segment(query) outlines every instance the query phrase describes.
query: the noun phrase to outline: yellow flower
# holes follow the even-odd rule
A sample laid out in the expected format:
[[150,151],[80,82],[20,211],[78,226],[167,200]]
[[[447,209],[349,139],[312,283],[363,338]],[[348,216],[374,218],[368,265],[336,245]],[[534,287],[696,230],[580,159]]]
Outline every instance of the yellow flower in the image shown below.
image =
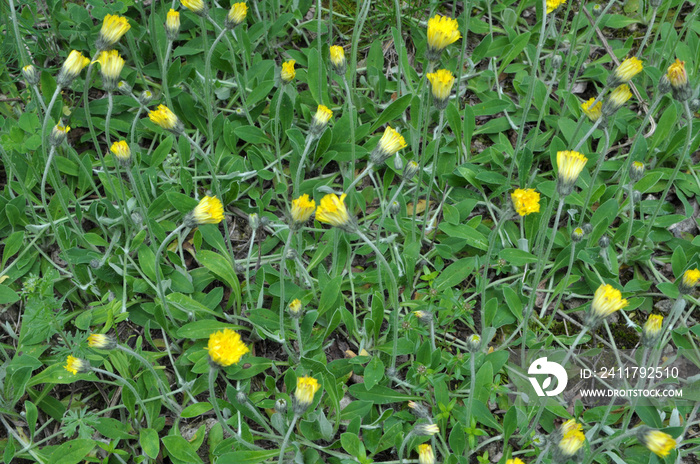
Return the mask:
[[439,426],[436,424],[417,424],[414,429],[414,434],[420,436],[431,436],[435,435],[440,432]]
[[75,50],[72,50],[66,60],[63,64],[61,69],[57,78],[57,82],[60,86],[64,87],[68,86],[90,62],[89,58],[85,57],[79,52]]
[[317,380],[312,377],[298,377],[296,388],[294,395],[295,401],[294,405],[295,411],[299,414],[303,413],[311,404],[313,401],[315,393],[319,390],[320,386]]
[[420,444],[418,446],[419,460],[419,464],[435,464],[435,456],[431,444]]
[[596,98],[590,98],[589,100],[581,104],[581,107],[585,115],[593,122],[597,121],[602,115],[602,102],[598,102],[593,106],[592,106]]
[[685,62],[677,59],[674,63],[670,65],[665,76],[665,78],[670,86],[675,98],[680,101],[685,101],[692,96],[692,87],[689,85],[687,72],[685,68]]
[[342,75],[345,73],[347,66],[346,60],[343,47],[338,45],[334,45],[330,47],[330,55],[331,63],[334,69],[337,74]]
[[607,82],[608,87],[612,87],[620,85],[620,84],[629,82],[632,78],[642,71],[643,67],[642,61],[635,57],[626,58],[608,77]]
[[403,136],[397,131],[388,125],[380,140],[370,156],[370,162],[375,165],[380,165],[390,157],[394,155],[401,149],[406,147],[407,145]]
[[292,200],[291,216],[294,223],[301,224],[307,221],[313,213],[316,207],[315,200],[310,200],[308,194],[303,194],[299,198]]
[[663,316],[654,314],[649,316],[643,327],[642,332],[642,344],[645,346],[653,346],[656,342],[661,333],[662,328],[663,324]]
[[127,19],[127,18],[121,16],[108,14],[104,18],[97,42],[97,50],[103,50],[109,48],[121,39],[131,27]]
[[562,424],[561,429],[562,434],[564,435],[572,431],[582,431],[582,425],[576,422],[575,419],[570,419],[568,420]]
[[344,201],[346,194],[342,194],[339,198],[336,194],[331,193],[324,196],[321,200],[316,212],[316,218],[319,222],[346,229],[352,228],[352,221],[346,208]]
[[247,13],[247,6],[245,2],[240,2],[232,5],[226,19],[225,24],[228,29],[232,29],[241,24],[245,20]]
[[299,299],[295,299],[291,302],[290,302],[288,307],[290,312],[293,316],[298,315],[299,315],[302,308],[302,304],[300,300]]
[[168,39],[172,41],[176,39],[178,35],[180,27],[180,13],[171,8],[167,14],[165,26]]
[[525,464],[521,459],[517,458],[512,458],[514,459],[508,459],[506,462],[506,464]]
[[461,38],[461,35],[458,29],[458,22],[454,19],[437,15],[429,19],[427,27],[427,53],[429,61],[434,61],[438,59],[442,51],[449,45]]
[[131,160],[131,153],[130,148],[126,141],[115,141],[110,148],[110,150],[112,153],[122,165],[128,165]]
[[125,62],[123,58],[121,58],[117,50],[111,50],[107,51],[102,51],[96,61],[100,63],[103,80],[106,89],[110,91],[115,88],[121,72],[124,66]]
[[83,360],[69,355],[67,358],[67,363],[64,367],[66,370],[74,375],[87,371],[89,369],[89,365]]
[[540,207],[539,203],[540,199],[540,194],[534,189],[516,189],[511,195],[513,205],[517,213],[521,216],[525,216],[540,211]]
[[587,323],[591,328],[595,328],[602,320],[617,311],[629,305],[627,300],[622,298],[620,291],[608,284],[602,284],[596,291],[591,306],[591,310],[587,319]]
[[149,119],[154,123],[162,128],[178,134],[183,131],[183,127],[177,116],[166,106],[161,104],[156,108],[158,109],[149,112]]
[[428,73],[427,77],[431,84],[432,94],[434,98],[436,105],[440,110],[446,108],[452,88],[455,81],[455,78],[449,70],[441,69],[433,73]]
[[228,328],[221,330],[210,335],[207,348],[211,361],[223,367],[227,367],[238,363],[245,354],[249,352],[249,348],[242,342],[239,334],[235,331]]
[[191,217],[190,224],[219,224],[224,218],[224,211],[222,203],[217,197],[212,197],[206,196],[201,199],[199,203],[191,213]]
[[680,283],[679,288],[680,292],[686,294],[690,292],[698,283],[700,280],[700,270],[696,269],[686,270],[683,275]]
[[606,100],[602,107],[602,113],[607,116],[611,116],[613,114],[627,102],[632,96],[629,86],[626,84],[622,84],[612,91]]
[[330,109],[323,105],[318,105],[317,111],[313,117],[311,126],[311,130],[316,136],[320,136],[323,131],[331,118],[333,114]]
[[557,184],[557,188],[560,195],[565,196],[571,193],[579,175],[585,166],[588,160],[585,156],[578,152],[574,151],[558,151],[557,156],[558,175]]
[[49,143],[53,146],[57,146],[61,144],[66,138],[67,134],[70,130],[70,126],[65,126],[61,124],[56,124],[49,135]]
[[116,345],[116,341],[111,337],[107,335],[103,334],[92,334],[88,336],[88,343],[89,347],[93,348],[109,350],[113,349]]
[[569,457],[575,455],[580,449],[583,445],[585,441],[585,436],[580,429],[576,428],[564,433],[562,438],[558,445],[559,451],[565,456]]
[[679,87],[688,84],[688,76],[685,67],[685,62],[678,59],[668,67],[667,73],[667,77],[672,87]]
[[674,438],[668,434],[657,430],[648,430],[643,437],[642,441],[643,441],[646,447],[658,456],[664,458],[675,448],[677,444]]
[[22,74],[25,79],[29,85],[37,85],[39,81],[39,76],[36,69],[33,65],[27,65],[22,68]]
[[562,5],[566,3],[566,0],[546,0],[546,13],[548,14],[552,12],[558,8]]
[[206,5],[204,4],[202,0],[181,0],[181,4],[194,13],[201,15],[203,15],[206,13],[207,9]]
[[294,79],[296,74],[294,66],[296,62],[295,60],[288,60],[282,64],[281,77],[283,83],[289,83]]

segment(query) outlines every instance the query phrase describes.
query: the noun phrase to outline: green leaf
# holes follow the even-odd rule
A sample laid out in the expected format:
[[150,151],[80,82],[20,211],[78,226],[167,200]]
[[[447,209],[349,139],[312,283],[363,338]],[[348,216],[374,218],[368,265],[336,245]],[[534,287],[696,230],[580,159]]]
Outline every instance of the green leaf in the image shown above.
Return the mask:
[[351,395],[359,400],[369,401],[378,404],[386,404],[398,402],[405,402],[411,400],[420,399],[420,397],[412,395],[406,395],[395,391],[387,387],[377,385],[368,391],[363,384],[353,384],[348,390]]
[[140,443],[144,452],[145,452],[147,456],[153,459],[156,459],[159,453],[160,449],[160,442],[158,434],[154,429],[146,428],[141,428],[139,432]]
[[512,41],[506,49],[507,51],[502,55],[503,57],[500,65],[498,69],[497,75],[500,75],[506,67],[509,64],[522,52],[527,45],[532,33],[528,32],[518,36]]
[[0,284],[0,304],[9,304],[17,302],[20,298],[18,294],[13,290],[7,286]]
[[365,368],[364,375],[364,384],[366,389],[370,390],[383,378],[385,369],[384,365],[378,356],[374,356]]
[[341,435],[341,444],[343,448],[347,452],[352,456],[359,459],[365,457],[365,450],[358,436],[353,433],[347,432],[342,434]]
[[371,127],[369,132],[372,133],[384,124],[397,119],[401,116],[409,105],[413,96],[409,94],[398,99],[389,105],[379,116],[375,122]]
[[217,276],[231,288],[234,293],[234,297],[240,298],[240,294],[241,292],[239,280],[229,259],[217,253],[207,250],[202,250],[197,253],[197,260],[206,268]]
[[527,264],[535,263],[539,260],[536,256],[530,253],[523,250],[512,248],[502,249],[498,256],[505,260],[510,264],[516,266],[523,266]]
[[183,418],[189,418],[196,417],[205,413],[212,409],[212,405],[208,402],[200,402],[198,403],[192,404],[183,410],[180,415]]
[[218,463],[254,464],[266,461],[269,459],[276,458],[279,454],[279,450],[261,450],[259,451],[237,451],[223,454],[215,461]]
[[186,440],[182,436],[167,436],[162,438],[162,441],[169,454],[174,458],[189,463],[201,463],[202,461],[193,446]]
[[455,262],[443,270],[435,280],[434,285],[433,283],[435,289],[440,290],[451,288],[464,281],[474,270],[474,259],[470,258],[464,258]]
[[85,458],[91,450],[95,447],[95,443],[93,440],[85,439],[76,439],[64,443],[53,451],[49,464],[76,464]]
[[254,126],[239,126],[234,129],[234,133],[241,139],[247,142],[258,145],[259,144],[272,144],[272,142],[266,135],[262,130]]
[[197,339],[204,339],[209,337],[212,333],[228,328],[235,330],[248,330],[250,329],[239,325],[231,324],[210,319],[205,319],[186,324],[177,330],[177,336],[180,338],[184,338],[196,340]]
[[488,250],[488,241],[486,237],[475,229],[465,224],[455,225],[444,222],[440,224],[439,229],[449,236],[465,239],[470,246],[480,249],[484,251]]

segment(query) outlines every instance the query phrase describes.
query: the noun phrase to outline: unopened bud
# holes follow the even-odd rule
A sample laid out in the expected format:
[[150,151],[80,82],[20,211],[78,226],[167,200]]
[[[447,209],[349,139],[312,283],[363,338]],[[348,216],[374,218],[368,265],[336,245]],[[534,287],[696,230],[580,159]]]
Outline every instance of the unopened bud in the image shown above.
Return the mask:
[[122,80],[117,85],[117,91],[123,95],[130,95],[132,92],[132,88],[127,82]]
[[558,69],[561,67],[563,60],[562,56],[558,54],[556,55],[554,55],[552,59],[552,65],[554,69]]
[[602,235],[598,242],[598,244],[599,246],[604,249],[608,247],[610,244],[610,238],[606,235]]
[[245,392],[241,390],[242,391],[238,391],[236,395],[236,400],[240,403],[246,403],[247,401],[247,396]]
[[582,227],[584,234],[590,234],[592,231],[592,225],[589,223],[584,223],[582,226]]
[[400,209],[400,205],[398,201],[394,200],[389,206],[389,213],[393,216],[397,215],[399,213]]
[[476,334],[474,334],[467,338],[467,346],[469,351],[473,353],[479,351],[480,347],[481,349],[481,344],[482,340],[480,336]]
[[571,240],[575,243],[577,243],[584,239],[584,231],[582,228],[578,227],[572,232],[571,236]]
[[644,175],[645,171],[645,167],[643,163],[638,161],[634,161],[630,167],[629,173],[630,179],[634,182],[639,181]]
[[287,404],[286,400],[282,399],[278,399],[275,403],[275,411],[280,414],[285,415],[287,410]]
[[33,86],[38,84],[39,80],[39,76],[36,69],[33,65],[28,65],[23,67],[21,72],[23,76],[29,85]]
[[149,90],[143,90],[139,97],[139,101],[142,105],[146,106],[150,103],[153,98],[153,93]]
[[418,173],[419,169],[419,164],[414,161],[410,161],[406,166],[404,169],[404,174],[403,172],[404,178],[405,180],[409,180],[411,179]]
[[260,224],[260,219],[257,213],[253,213],[248,216],[249,221],[249,225],[251,229],[255,231],[259,228]]
[[397,171],[401,171],[403,169],[404,165],[402,158],[397,154],[396,154],[394,158],[394,167]]
[[603,10],[603,9],[600,4],[596,4],[592,9],[592,15],[596,17],[600,16],[602,14]]
[[640,203],[641,199],[641,192],[638,190],[634,190],[632,193],[632,198],[635,203]]

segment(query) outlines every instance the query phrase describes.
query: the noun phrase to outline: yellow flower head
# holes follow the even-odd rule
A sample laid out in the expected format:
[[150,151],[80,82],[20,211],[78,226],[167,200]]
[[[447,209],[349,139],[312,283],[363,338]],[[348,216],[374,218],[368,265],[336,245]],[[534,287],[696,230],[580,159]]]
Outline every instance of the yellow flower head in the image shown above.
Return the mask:
[[438,109],[444,109],[447,105],[450,94],[455,81],[455,78],[449,70],[441,69],[433,73],[428,73],[427,77],[431,84],[432,94]]
[[627,102],[632,96],[629,86],[626,84],[622,84],[612,91],[606,100],[602,107],[602,113],[607,116],[611,116],[613,114]]
[[235,331],[228,328],[221,330],[210,335],[207,348],[211,361],[216,364],[223,367],[227,367],[238,363],[245,354],[249,352],[249,348],[243,343],[239,334]]
[[178,118],[167,106],[160,104],[156,110],[149,111],[149,119],[154,123],[162,128],[178,134],[182,132],[184,128]]
[[615,70],[612,76],[615,83],[610,84],[611,86],[629,82],[631,79],[642,71],[643,67],[642,61],[635,57],[631,57],[624,60]]
[[232,5],[226,19],[225,24],[228,29],[232,29],[241,24],[245,20],[247,13],[247,6],[245,2],[240,2]]
[[103,334],[92,334],[88,336],[88,343],[89,347],[93,348],[109,350],[113,349],[116,345],[116,341],[111,337],[107,335]]
[[310,217],[313,213],[316,207],[315,200],[310,200],[308,194],[303,194],[299,198],[292,200],[292,206],[291,211],[292,221],[299,224],[305,223]]
[[506,464],[525,464],[521,459],[517,458],[512,458],[514,459],[508,459],[506,462]]
[[323,105],[318,105],[317,111],[313,117],[311,127],[312,132],[317,136],[320,136],[331,118],[333,114],[331,110],[327,107]]
[[569,457],[575,455],[580,449],[583,445],[585,441],[585,436],[580,429],[576,428],[577,429],[572,429],[565,433],[563,435],[558,445],[559,451],[565,456]]
[[63,87],[67,86],[72,82],[74,78],[78,76],[83,69],[90,63],[90,59],[84,56],[79,52],[75,50],[72,50],[66,60],[63,64],[61,69],[57,78],[57,83]]
[[288,60],[282,64],[282,67],[280,76],[283,83],[289,83],[294,79],[296,74],[294,66],[296,62],[295,60]]
[[131,160],[131,151],[129,146],[126,141],[122,140],[123,141],[115,141],[110,148],[111,152],[122,165],[128,165]]
[[667,456],[677,445],[676,440],[668,434],[657,430],[650,430],[645,433],[642,439],[644,445],[656,455],[663,458]]
[[83,360],[69,355],[67,358],[67,363],[64,367],[66,370],[76,376],[79,373],[85,372],[89,369],[89,365]]
[[438,59],[442,51],[449,45],[462,38],[458,28],[458,22],[454,19],[437,15],[429,19],[427,29],[427,41],[428,45],[427,50],[428,60],[433,61]]
[[181,0],[181,4],[194,13],[199,15],[203,15],[207,13],[207,8],[203,1],[204,0]]
[[419,464],[435,464],[435,456],[431,444],[419,444],[418,447],[419,460]]
[[594,105],[595,98],[590,98],[589,100],[581,104],[581,107],[585,115],[593,122],[594,122],[601,118],[602,114],[602,102],[598,102]]
[[565,196],[571,193],[579,175],[585,166],[588,160],[583,154],[575,151],[559,151],[557,154],[557,163],[558,171],[557,188],[560,195]]
[[524,216],[541,211],[539,203],[540,199],[540,194],[534,189],[516,189],[511,195],[513,205],[517,213],[521,216]]
[[561,427],[561,431],[562,435],[564,435],[572,431],[582,431],[582,425],[576,422],[575,419],[570,419],[563,423]]
[[685,67],[685,62],[678,59],[668,67],[667,73],[667,77],[672,87],[679,87],[688,84],[688,76]]
[[370,161],[375,165],[380,165],[390,157],[394,155],[401,149],[406,147],[407,145],[403,136],[397,131],[388,125],[380,140],[370,156]]
[[592,327],[594,327],[605,318],[617,311],[629,305],[627,300],[622,298],[621,292],[608,284],[602,284],[595,292],[591,307],[591,311],[589,315],[588,322]]
[[65,125],[65,126],[59,123],[53,127],[51,132],[49,135],[49,143],[53,146],[57,146],[61,144],[66,139],[67,133],[71,130],[70,126]]
[[330,55],[331,63],[334,69],[337,74],[342,75],[345,73],[347,66],[346,59],[343,47],[338,45],[334,45],[330,47]]
[[649,316],[642,329],[642,344],[645,346],[650,346],[654,345],[660,336],[663,325],[663,316],[654,314]]
[[319,222],[328,224],[332,226],[339,227],[348,230],[352,230],[353,222],[344,203],[344,200],[347,195],[343,194],[339,197],[335,194],[326,194],[321,200],[320,204],[317,208],[316,213],[316,218]]
[[288,308],[290,312],[293,316],[300,315],[301,310],[302,308],[302,304],[300,300],[298,299],[294,299],[293,301],[289,303]]
[[21,72],[23,76],[29,85],[37,85],[39,81],[39,76],[35,67],[31,64],[23,67]]
[[700,280],[700,270],[694,269],[686,270],[683,275],[679,287],[681,293],[687,294],[697,285]]
[[165,26],[168,39],[172,41],[176,39],[178,35],[180,27],[180,13],[171,8],[167,14]]
[[562,5],[566,3],[566,0],[546,0],[546,13],[549,14],[558,8]]
[[127,18],[121,16],[108,14],[104,18],[97,42],[97,50],[103,50],[109,48],[121,39],[131,27],[127,19]]
[[313,401],[315,393],[320,389],[320,385],[316,379],[312,377],[298,377],[296,388],[294,395],[295,402],[294,407],[297,413],[302,413],[310,406]]
[[199,203],[190,214],[192,218],[187,222],[190,224],[219,224],[224,218],[224,211],[222,203],[217,197],[212,197],[206,196],[201,199]]
[[125,63],[124,59],[120,56],[117,50],[111,50],[107,51],[102,51],[99,55],[96,61],[101,65],[101,73],[105,87],[109,91],[115,89],[121,72]]

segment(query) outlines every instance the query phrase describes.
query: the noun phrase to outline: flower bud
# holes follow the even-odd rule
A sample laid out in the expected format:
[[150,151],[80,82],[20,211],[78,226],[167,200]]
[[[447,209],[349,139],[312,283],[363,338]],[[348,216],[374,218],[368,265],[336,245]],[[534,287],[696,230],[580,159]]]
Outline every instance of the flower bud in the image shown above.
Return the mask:
[[610,244],[610,238],[606,235],[602,235],[599,240],[598,243],[598,244],[602,249],[606,249]]
[[338,45],[334,45],[330,47],[330,58],[332,67],[335,72],[339,75],[344,75],[347,69],[347,65],[343,47]]
[[171,8],[167,14],[165,27],[168,40],[173,41],[177,39],[180,28],[180,13]]
[[592,11],[591,12],[594,17],[598,17],[602,14],[603,10],[602,6],[600,4],[596,4],[592,9]]
[[260,226],[260,219],[257,213],[251,213],[253,214],[249,214],[248,219],[250,228],[254,231],[258,229]]
[[589,223],[584,223],[582,226],[582,227],[584,234],[590,234],[592,231],[592,225]]
[[396,216],[400,211],[400,205],[398,201],[394,200],[389,206],[389,212],[392,216]]
[[420,436],[431,436],[435,435],[440,432],[439,426],[436,424],[416,424],[413,430],[415,435]]
[[663,324],[663,316],[657,315],[650,315],[647,320],[643,327],[641,341],[643,346],[648,347],[653,347],[656,343],[660,337]]
[[287,411],[287,404],[286,400],[282,399],[278,399],[275,403],[275,411],[281,415],[285,415]]
[[571,236],[571,240],[575,243],[577,243],[583,240],[584,236],[584,232],[582,228],[578,227],[572,232]]
[[643,163],[638,161],[634,161],[630,167],[629,173],[630,179],[634,182],[638,181],[644,176],[645,172],[645,167]]
[[417,403],[413,401],[409,401],[408,406],[416,417],[426,419],[430,417],[430,412],[428,408],[421,403]]
[[147,106],[151,101],[153,99],[153,95],[151,91],[149,90],[145,90],[143,91],[142,91],[139,97],[139,101],[143,106]]
[[232,5],[232,6],[226,18],[225,23],[225,27],[228,29],[233,29],[239,25],[245,20],[247,13],[247,6],[245,2],[240,2]]
[[563,59],[561,55],[557,54],[553,56],[552,61],[552,65],[554,69],[559,69],[561,66],[563,62]]
[[29,85],[33,86],[38,84],[39,80],[39,76],[36,69],[33,65],[28,65],[23,67],[21,72],[23,76]]
[[424,324],[426,324],[426,325],[431,323],[433,319],[433,314],[429,312],[425,311],[419,311],[414,311],[414,315]]
[[117,85],[117,91],[123,95],[127,96],[131,94],[133,89],[132,88],[127,82],[122,80]]
[[303,306],[300,300],[298,299],[294,299],[293,301],[289,303],[288,308],[288,310],[290,315],[293,319],[297,319],[301,317],[302,313]]
[[71,130],[70,126],[65,126],[59,123],[53,128],[49,136],[49,141],[50,145],[55,147],[59,145],[65,141],[67,137],[67,133]]
[[394,157],[394,168],[398,171],[404,170],[403,169],[404,165],[403,160],[397,153]]
[[419,164],[414,161],[409,161],[404,169],[403,176],[406,181],[410,180],[418,173],[419,169]]
[[482,340],[480,336],[476,334],[472,334],[471,336],[467,338],[467,350],[473,353],[476,352],[481,348],[481,344]]

